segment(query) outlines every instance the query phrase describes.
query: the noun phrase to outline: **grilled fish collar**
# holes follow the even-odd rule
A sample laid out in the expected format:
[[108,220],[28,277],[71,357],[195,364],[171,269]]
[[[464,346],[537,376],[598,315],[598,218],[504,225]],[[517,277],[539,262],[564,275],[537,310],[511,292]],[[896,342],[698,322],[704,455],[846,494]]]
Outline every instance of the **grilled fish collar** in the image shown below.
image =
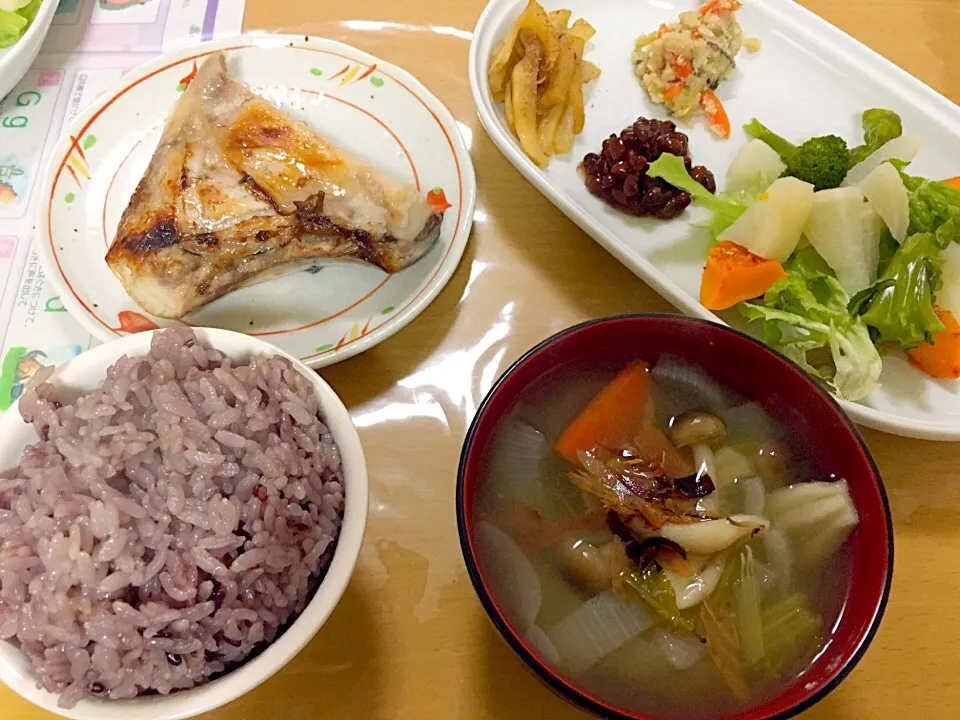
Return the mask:
[[434,213],[414,186],[396,181],[323,138],[319,133],[265,101],[228,74],[225,55],[218,51],[205,60],[192,83],[173,107],[149,166],[122,216],[105,260],[131,297],[149,314],[175,320],[238,288],[286,274],[322,259],[346,259],[375,266],[393,274],[414,264],[438,241],[443,213]]

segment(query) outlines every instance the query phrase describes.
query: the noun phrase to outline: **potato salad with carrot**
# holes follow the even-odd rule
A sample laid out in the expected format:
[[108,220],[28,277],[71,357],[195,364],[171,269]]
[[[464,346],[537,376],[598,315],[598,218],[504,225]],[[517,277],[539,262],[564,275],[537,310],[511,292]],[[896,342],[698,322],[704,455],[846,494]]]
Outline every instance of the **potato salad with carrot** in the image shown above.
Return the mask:
[[960,379],[960,182],[957,178],[939,181],[913,175],[907,169],[922,147],[922,137],[903,131],[901,119],[894,111],[874,107],[862,113],[863,143],[852,147],[839,135],[817,136],[796,145],[754,119],[743,128],[750,138],[728,168],[724,190],[713,195],[692,177],[682,157],[664,153],[645,172],[691,194],[693,202],[711,211],[708,228],[714,239],[702,274],[700,301],[707,309],[718,311],[736,308],[761,338],[827,385],[839,397],[854,401],[865,398],[877,386],[882,368],[881,354],[902,353],[916,367],[937,380]]
[[635,72],[652,101],[663,104],[671,115],[685,122],[701,111],[709,121],[711,130],[719,137],[726,138],[730,132],[730,124],[723,106],[715,92],[721,81],[731,76],[736,68],[736,56],[744,45],[743,32],[734,14],[741,6],[740,0],[712,0],[696,10],[682,13],[677,23],[661,25],[658,30],[638,38],[633,56]]

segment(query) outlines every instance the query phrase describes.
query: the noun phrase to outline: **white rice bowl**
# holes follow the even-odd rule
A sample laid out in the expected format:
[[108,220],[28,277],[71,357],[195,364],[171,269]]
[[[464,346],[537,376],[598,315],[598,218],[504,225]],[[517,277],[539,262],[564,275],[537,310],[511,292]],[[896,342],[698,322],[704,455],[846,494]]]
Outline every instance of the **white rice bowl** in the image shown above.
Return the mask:
[[[197,345],[184,351],[175,334],[160,335],[158,343],[170,362],[141,362],[157,332],[129,336],[93,349],[57,369],[46,388],[26,394],[0,421],[0,580],[0,679],[21,695],[48,710],[73,718],[183,718],[210,710],[247,692],[278,670],[308,642],[336,605],[356,564],[366,519],[367,481],[362,449],[345,407],[321,378],[297,361],[258,339],[227,331],[197,329]],[[37,432],[21,418],[21,406],[51,441],[23,456],[23,464],[15,474],[25,447],[39,443]],[[67,404],[102,387],[108,390],[61,409],[52,400]],[[211,347],[230,360],[202,351],[199,346]],[[157,551],[157,541],[170,544],[166,554]],[[181,343],[190,331],[178,330]],[[117,367],[104,383],[109,366]]]

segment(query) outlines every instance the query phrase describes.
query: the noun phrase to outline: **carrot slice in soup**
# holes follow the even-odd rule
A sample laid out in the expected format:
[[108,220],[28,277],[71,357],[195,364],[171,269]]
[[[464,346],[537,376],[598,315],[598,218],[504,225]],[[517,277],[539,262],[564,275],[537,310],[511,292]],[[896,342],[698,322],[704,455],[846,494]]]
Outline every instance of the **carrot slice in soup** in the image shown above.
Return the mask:
[[762,258],[731,241],[720,241],[714,245],[708,256],[701,283],[700,302],[709,310],[721,310],[730,308],[740,302],[760,296],[777,281],[788,276],[779,262]]
[[562,457],[575,464],[579,464],[578,451],[591,450],[601,446],[613,448],[621,447],[634,440],[642,425],[650,398],[650,368],[645,362],[637,361],[622,371],[594,397],[583,411],[566,429],[556,444],[555,449]]
[[939,379],[960,379],[960,324],[951,312],[934,304],[934,310],[946,329],[936,335],[933,343],[924,343],[908,352],[910,360],[914,365],[932,377]]
[[955,177],[943,180],[942,182],[950,187],[955,189],[960,190],[960,176]]
[[693,473],[692,465],[653,423],[650,370],[645,362],[637,361],[626,368],[596,395],[581,413],[567,428],[556,444],[555,450],[569,462],[579,465],[578,452],[592,450],[598,447],[619,448],[630,445],[645,459],[661,468],[670,477],[682,477]]

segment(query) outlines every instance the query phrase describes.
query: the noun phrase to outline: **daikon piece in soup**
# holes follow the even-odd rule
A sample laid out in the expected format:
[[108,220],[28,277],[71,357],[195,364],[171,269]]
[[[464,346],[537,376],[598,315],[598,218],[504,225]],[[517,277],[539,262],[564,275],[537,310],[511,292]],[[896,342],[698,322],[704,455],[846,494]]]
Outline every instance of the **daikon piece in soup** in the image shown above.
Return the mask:
[[818,465],[815,450],[801,423],[780,424],[764,411],[713,382],[701,369],[664,355],[652,367],[642,361],[604,372],[568,364],[530,385],[500,423],[485,455],[485,478],[478,490],[475,521],[478,562],[495,600],[508,621],[540,658],[579,688],[616,706],[654,716],[702,719],[759,704],[801,676],[827,644],[848,592],[846,539],[859,520],[845,482]]

